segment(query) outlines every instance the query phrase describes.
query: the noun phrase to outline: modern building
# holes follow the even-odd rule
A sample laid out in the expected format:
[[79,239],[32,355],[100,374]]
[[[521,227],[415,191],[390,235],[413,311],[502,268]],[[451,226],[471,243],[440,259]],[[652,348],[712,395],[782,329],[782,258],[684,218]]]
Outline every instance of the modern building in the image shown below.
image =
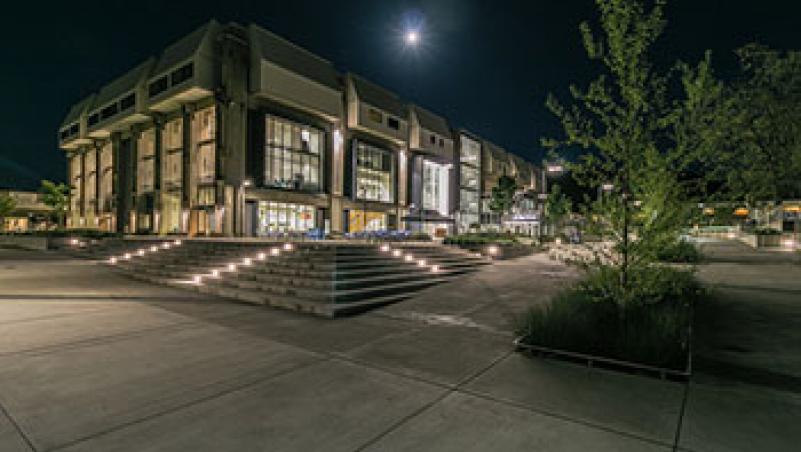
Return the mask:
[[14,211],[0,219],[0,232],[23,232],[48,229],[53,224],[51,217],[53,209],[42,201],[42,195],[36,192],[13,190],[6,190],[0,189],[0,197],[5,198],[9,198],[13,201]]
[[103,229],[130,233],[244,236],[259,236],[310,231],[343,232],[410,230],[443,235],[482,221],[481,203],[500,174],[508,173],[519,179],[522,187],[534,188],[534,166],[473,135],[452,129],[447,120],[419,106],[406,103],[395,94],[353,73],[342,74],[329,62],[257,26],[210,22],[71,107],[59,131],[59,145],[67,154],[71,201],[67,227]]

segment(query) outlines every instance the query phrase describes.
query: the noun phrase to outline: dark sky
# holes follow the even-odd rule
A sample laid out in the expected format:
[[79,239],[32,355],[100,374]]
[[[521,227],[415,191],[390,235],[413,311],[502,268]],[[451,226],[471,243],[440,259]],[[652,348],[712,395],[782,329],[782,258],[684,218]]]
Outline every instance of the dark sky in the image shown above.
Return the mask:
[[[356,72],[449,118],[454,126],[462,126],[536,162],[541,156],[539,137],[558,133],[558,125],[542,105],[549,91],[565,99],[569,83],[585,84],[594,73],[584,56],[577,27],[582,20],[597,18],[593,0],[434,0],[424,1],[358,0],[321,1],[171,0],[48,2],[29,0],[5,4],[0,51],[3,108],[0,112],[0,186],[35,188],[41,178],[64,180],[65,161],[56,144],[56,129],[72,104],[210,19],[259,24],[332,61],[339,69]],[[666,62],[682,59],[696,62],[709,47],[721,73],[731,73],[736,64],[731,50],[756,39],[775,48],[800,48],[799,0],[669,0],[668,12],[669,26],[659,46],[659,56]],[[399,36],[406,22],[421,22],[423,46],[415,55],[403,51]]]

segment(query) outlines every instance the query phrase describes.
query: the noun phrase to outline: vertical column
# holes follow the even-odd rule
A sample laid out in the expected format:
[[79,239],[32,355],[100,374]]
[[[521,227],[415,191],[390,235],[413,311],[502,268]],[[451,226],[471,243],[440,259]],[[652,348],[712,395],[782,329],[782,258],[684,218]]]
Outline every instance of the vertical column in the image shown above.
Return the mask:
[[151,214],[151,233],[156,234],[160,233],[162,199],[161,195],[162,191],[162,177],[163,173],[162,168],[163,156],[164,148],[162,144],[162,131],[164,123],[163,118],[156,117],[154,123],[154,153],[153,164],[154,168],[153,173],[153,208]]
[[81,149],[80,154],[80,172],[81,176],[80,181],[80,212],[79,227],[85,226],[85,212],[86,214],[85,203],[86,199],[85,195],[86,183],[85,160],[85,149]]

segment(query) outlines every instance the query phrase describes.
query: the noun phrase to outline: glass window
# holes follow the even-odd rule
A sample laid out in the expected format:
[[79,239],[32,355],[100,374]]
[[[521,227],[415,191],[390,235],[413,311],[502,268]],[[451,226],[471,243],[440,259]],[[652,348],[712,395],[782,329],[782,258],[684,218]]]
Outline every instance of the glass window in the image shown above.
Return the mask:
[[[196,165],[194,165],[197,183],[197,205],[213,205],[215,197],[215,187],[202,187],[206,185],[213,184],[216,178],[216,146],[215,142],[216,132],[216,120],[214,107],[208,107],[194,113],[192,121],[192,142],[194,147]],[[173,141],[176,145],[180,142],[183,130],[176,130]]]
[[265,186],[293,190],[316,191],[321,190],[320,181],[321,159],[324,140],[324,132],[318,129],[274,116],[268,115],[266,119],[265,180]]
[[394,160],[390,151],[359,142],[357,146],[356,179],[356,195],[358,199],[383,202],[393,202],[394,196],[393,184],[394,176]]
[[400,123],[398,119],[393,117],[388,117],[387,120],[387,126],[395,130],[399,130],[400,126]]
[[258,204],[258,220],[257,235],[267,235],[271,233],[300,232],[304,232],[314,228],[316,223],[315,218],[316,209],[312,206],[300,204],[286,203],[267,201],[260,201]]
[[447,166],[428,161],[423,161],[423,168],[422,188],[423,194],[423,208],[427,210],[434,210],[443,215],[448,215],[448,198],[449,194],[448,187],[448,172]]
[[466,165],[460,165],[460,186],[463,187],[475,189],[477,190],[479,186],[479,170],[474,167]]
[[137,193],[143,193],[153,191],[154,187],[155,137],[155,132],[152,128],[142,132],[137,142]]
[[467,164],[477,167],[479,166],[481,151],[481,146],[479,142],[464,135],[462,135],[460,139],[461,146],[460,147],[460,163]]

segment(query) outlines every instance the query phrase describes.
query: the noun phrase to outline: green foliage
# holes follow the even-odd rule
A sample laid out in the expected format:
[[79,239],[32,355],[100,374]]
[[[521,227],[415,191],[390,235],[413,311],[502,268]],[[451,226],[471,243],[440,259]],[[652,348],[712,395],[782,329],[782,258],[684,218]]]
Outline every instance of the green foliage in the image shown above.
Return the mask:
[[66,184],[62,183],[57,184],[48,180],[42,180],[41,184],[40,193],[42,193],[42,200],[44,204],[52,208],[58,225],[63,227],[65,215],[69,207],[69,188]]
[[[518,331],[525,343],[678,370],[686,370],[689,348],[689,328],[691,305],[703,297],[704,293],[691,273],[665,268],[650,267],[633,273],[635,292],[620,293],[619,269],[611,267],[599,267],[576,287],[561,292],[545,306],[530,309],[522,319]],[[628,302],[620,303],[620,296],[633,298]]]
[[563,220],[572,212],[572,203],[570,199],[562,193],[561,187],[557,184],[553,184],[545,204],[545,215],[548,222],[558,230],[562,224]]
[[6,195],[0,195],[0,220],[12,214],[16,208],[16,203],[15,199],[10,196]]
[[492,211],[502,214],[508,213],[513,205],[514,197],[517,187],[515,180],[511,177],[504,175],[499,178],[496,186],[492,188],[491,194],[491,198],[489,206]]
[[688,242],[683,240],[680,240],[657,251],[657,259],[662,262],[681,263],[698,263],[701,259],[701,254],[695,246]]
[[753,230],[753,234],[758,235],[768,236],[777,235],[782,235],[782,231],[772,228],[766,228],[762,227],[764,228],[756,228]]
[[[578,162],[569,166],[577,181],[587,187],[598,188],[610,183],[614,188],[611,192],[594,201],[587,199],[583,208],[589,232],[612,242],[619,255],[620,284],[626,291],[631,285],[630,271],[656,261],[657,251],[674,242],[680,231],[688,222],[691,212],[687,187],[678,177],[694,163],[702,145],[699,129],[703,127],[708,100],[704,90],[715,84],[708,55],[696,68],[678,64],[678,71],[660,75],[649,62],[650,49],[665,28],[664,1],[656,0],[648,10],[640,0],[596,0],[600,13],[601,36],[597,39],[587,23],[582,24],[581,29],[588,56],[602,64],[604,72],[585,89],[571,87],[574,104],[566,108],[551,95],[546,104],[561,121],[564,131],[562,140],[544,139],[543,144],[553,150],[580,146],[588,151]],[[672,73],[682,74],[683,95],[676,97],[669,88]]]
[[514,236],[509,234],[493,233],[490,232],[486,233],[472,233],[453,235],[446,237],[443,242],[444,244],[466,246],[475,246],[495,244],[498,245],[505,245],[517,243],[517,242]]

